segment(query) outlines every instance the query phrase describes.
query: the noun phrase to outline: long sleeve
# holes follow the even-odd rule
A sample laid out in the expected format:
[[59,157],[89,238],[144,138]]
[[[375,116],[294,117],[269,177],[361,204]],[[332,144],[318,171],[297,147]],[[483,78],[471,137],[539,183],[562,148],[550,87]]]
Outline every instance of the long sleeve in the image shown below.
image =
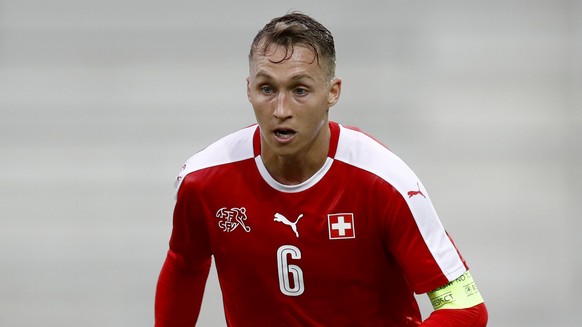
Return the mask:
[[486,327],[488,320],[488,312],[485,303],[481,303],[472,307],[463,309],[442,309],[433,311],[431,314],[420,326],[425,327]]
[[211,254],[206,227],[204,221],[203,214],[200,208],[200,197],[196,192],[194,185],[187,177],[179,190],[173,216],[173,227],[169,250],[158,280],[155,301],[155,327],[176,327],[195,326],[199,314],[205,287],[211,264]]
[[178,327],[195,326],[200,310],[204,290],[210,267],[210,259],[198,270],[194,271],[183,268],[178,257],[173,252],[169,251],[159,277],[156,291],[155,304],[155,327]]

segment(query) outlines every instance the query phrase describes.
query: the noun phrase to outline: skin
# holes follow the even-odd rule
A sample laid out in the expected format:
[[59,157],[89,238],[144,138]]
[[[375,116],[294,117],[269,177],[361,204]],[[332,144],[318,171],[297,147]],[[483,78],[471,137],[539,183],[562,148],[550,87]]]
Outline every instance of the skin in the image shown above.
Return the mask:
[[247,96],[253,108],[261,133],[261,156],[266,168],[275,180],[285,185],[295,185],[304,182],[316,173],[324,164],[328,154],[330,137],[328,109],[336,104],[341,92],[341,79],[327,77],[325,72],[316,59],[313,51],[307,47],[296,46],[292,55],[289,59],[279,62],[286,55],[283,48],[272,45],[264,55],[255,55],[250,62],[250,72],[247,81]]

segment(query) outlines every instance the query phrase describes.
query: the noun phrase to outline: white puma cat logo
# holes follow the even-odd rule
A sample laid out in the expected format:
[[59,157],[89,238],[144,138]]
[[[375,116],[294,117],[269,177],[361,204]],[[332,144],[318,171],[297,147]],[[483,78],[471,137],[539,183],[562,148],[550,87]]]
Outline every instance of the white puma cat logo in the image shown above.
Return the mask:
[[291,227],[297,237],[299,237],[299,234],[297,230],[297,226],[296,226],[299,221],[303,216],[303,214],[300,214],[296,220],[297,221],[293,222],[289,221],[286,217],[278,213],[276,213],[275,216],[274,221],[280,222]]

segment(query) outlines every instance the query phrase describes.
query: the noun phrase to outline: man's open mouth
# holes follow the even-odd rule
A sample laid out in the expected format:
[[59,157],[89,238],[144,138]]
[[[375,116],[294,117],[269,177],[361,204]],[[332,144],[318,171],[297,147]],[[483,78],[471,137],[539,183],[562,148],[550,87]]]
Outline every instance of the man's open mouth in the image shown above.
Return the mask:
[[296,134],[295,131],[294,131],[290,129],[276,129],[274,132],[275,135],[279,138],[283,139],[287,139],[291,137]]

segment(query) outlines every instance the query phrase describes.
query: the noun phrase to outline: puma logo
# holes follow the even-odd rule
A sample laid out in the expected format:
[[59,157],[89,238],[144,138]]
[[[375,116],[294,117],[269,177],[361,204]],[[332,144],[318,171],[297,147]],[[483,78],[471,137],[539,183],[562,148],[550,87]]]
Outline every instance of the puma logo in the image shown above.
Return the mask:
[[286,217],[278,213],[276,213],[273,221],[280,222],[291,227],[297,237],[299,237],[299,234],[297,230],[297,226],[296,226],[299,221],[303,216],[303,214],[300,214],[296,220],[297,221],[293,222],[289,221]]
[[416,195],[420,195],[425,198],[427,197],[421,192],[420,188],[419,183],[417,183],[418,191],[409,191],[408,194],[409,198],[410,198]]

